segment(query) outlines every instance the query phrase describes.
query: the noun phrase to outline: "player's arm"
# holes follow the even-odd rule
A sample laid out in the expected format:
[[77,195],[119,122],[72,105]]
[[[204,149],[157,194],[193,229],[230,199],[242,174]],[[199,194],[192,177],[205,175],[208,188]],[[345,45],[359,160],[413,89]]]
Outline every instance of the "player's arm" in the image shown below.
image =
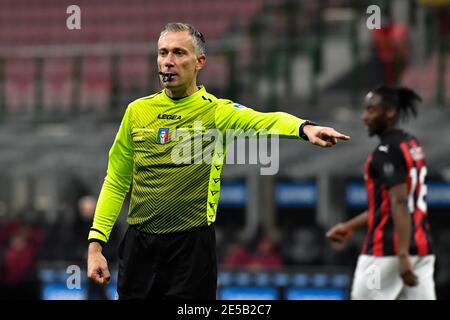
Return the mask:
[[319,146],[328,147],[336,143],[338,139],[346,140],[350,137],[341,134],[330,128],[318,126],[314,124],[284,112],[259,112],[254,110],[229,101],[222,100],[216,111],[215,119],[217,128],[223,131],[230,129],[241,131],[253,130],[256,136],[262,134],[269,135],[275,134],[283,138],[301,138]]
[[400,274],[403,280],[406,285],[413,286],[417,284],[417,278],[413,271],[410,259],[409,252],[411,232],[411,215],[408,206],[408,197],[407,182],[408,174],[404,157],[402,152],[394,146],[389,146],[388,152],[384,155],[383,166],[378,170],[383,183],[388,189],[392,217],[394,225],[394,229],[397,236],[397,255],[399,260]]
[[353,234],[356,230],[367,226],[368,218],[368,214],[367,210],[345,222],[339,223],[334,226],[326,233],[326,237],[335,242],[339,244],[344,244]]
[[410,259],[409,252],[411,232],[411,215],[408,208],[408,197],[407,184],[403,183],[394,186],[389,189],[389,194],[391,206],[392,216],[397,237],[397,246],[398,250],[397,255],[399,259],[400,271],[401,276],[405,284],[412,286],[417,285],[417,278],[413,271]]
[[129,190],[132,178],[133,164],[133,155],[132,142],[129,122],[130,120],[130,107],[128,107],[121,124],[113,144],[109,152],[109,157],[107,173],[98,199],[92,227],[89,232],[88,265],[88,277],[95,282],[102,285],[109,281],[110,275],[106,260],[102,253],[102,247],[109,239],[110,234],[122,207],[125,196]]

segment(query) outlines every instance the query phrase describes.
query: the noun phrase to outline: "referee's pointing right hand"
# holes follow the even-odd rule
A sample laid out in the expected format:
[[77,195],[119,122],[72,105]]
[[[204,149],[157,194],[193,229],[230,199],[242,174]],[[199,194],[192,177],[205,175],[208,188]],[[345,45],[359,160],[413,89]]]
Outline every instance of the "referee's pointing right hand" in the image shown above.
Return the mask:
[[336,144],[340,140],[346,141],[350,140],[350,136],[342,134],[338,132],[332,128],[313,125],[305,125],[303,130],[306,135],[311,143],[318,146],[326,148],[331,147]]
[[102,285],[108,284],[110,280],[110,274],[107,262],[101,251],[102,251],[102,246],[97,242],[93,242],[89,244],[88,255],[88,262],[87,260],[88,267],[88,271],[87,269],[88,278],[97,284]]

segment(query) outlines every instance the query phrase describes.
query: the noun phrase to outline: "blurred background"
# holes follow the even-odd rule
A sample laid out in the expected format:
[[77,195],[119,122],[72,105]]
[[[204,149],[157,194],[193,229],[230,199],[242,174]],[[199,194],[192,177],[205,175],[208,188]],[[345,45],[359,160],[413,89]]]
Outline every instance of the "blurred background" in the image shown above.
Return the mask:
[[[435,280],[439,299],[450,299],[450,38],[450,0],[214,0],[77,0],[0,0],[0,299],[115,299],[116,249],[126,227],[126,202],[105,252],[113,272],[113,282],[104,290],[86,282],[86,262],[87,236],[97,197],[105,175],[109,150],[127,104],[135,99],[160,90],[156,69],[156,42],[160,31],[167,22],[190,22],[205,35],[208,51],[206,68],[200,73],[200,83],[216,96],[229,98],[260,111],[283,111],[330,126],[352,136],[352,141],[327,150],[294,141],[280,141],[280,170],[276,176],[261,176],[259,165],[224,165],[221,201],[216,222],[218,257],[220,265],[218,298],[226,299],[348,299],[352,274],[365,232],[358,233],[347,246],[339,251],[333,250],[323,235],[330,226],[353,216],[365,209],[366,199],[362,173],[365,159],[379,141],[369,138],[360,119],[364,95],[378,83],[403,84],[416,90],[423,98],[418,117],[404,127],[419,138],[425,147],[429,170],[427,198],[436,257]],[[371,4],[381,8],[381,30],[370,30],[367,23],[373,12],[366,13]],[[80,8],[80,29],[69,30],[67,23],[74,11],[67,10],[73,3]],[[81,283],[68,286],[74,269],[68,266],[80,266]]]

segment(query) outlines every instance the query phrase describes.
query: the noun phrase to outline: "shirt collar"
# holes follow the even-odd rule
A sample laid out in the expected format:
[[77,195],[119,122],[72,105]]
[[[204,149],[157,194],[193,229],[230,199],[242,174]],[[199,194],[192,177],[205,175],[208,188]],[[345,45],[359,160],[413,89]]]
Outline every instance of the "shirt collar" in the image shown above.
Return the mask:
[[205,94],[206,92],[206,90],[204,86],[202,85],[198,85],[200,86],[197,86],[199,90],[198,90],[194,93],[192,95],[177,99],[173,99],[168,96],[165,91],[166,90],[162,90],[162,96],[166,101],[170,101],[170,103],[177,104],[179,104],[189,102],[196,99],[198,97]]

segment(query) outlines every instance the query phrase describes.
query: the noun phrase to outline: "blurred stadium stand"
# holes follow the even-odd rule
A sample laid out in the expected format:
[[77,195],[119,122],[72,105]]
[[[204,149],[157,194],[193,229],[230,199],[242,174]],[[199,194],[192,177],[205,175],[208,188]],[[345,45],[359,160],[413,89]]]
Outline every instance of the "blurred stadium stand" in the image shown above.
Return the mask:
[[[349,276],[355,264],[363,234],[359,234],[344,252],[335,254],[324,240],[323,233],[332,224],[357,213],[360,209],[347,193],[352,183],[361,183],[364,159],[377,143],[368,137],[360,120],[360,106],[367,90],[383,79],[375,59],[371,32],[366,27],[366,9],[369,4],[378,4],[410,27],[412,59],[400,82],[417,90],[424,98],[418,117],[405,127],[419,137],[426,149],[431,182],[435,183],[434,205],[430,205],[430,214],[437,255],[436,278],[439,298],[450,299],[449,255],[450,207],[450,129],[449,125],[450,81],[449,32],[438,22],[449,7],[425,7],[413,1],[287,0],[169,0],[165,1],[147,0],[81,0],[77,2],[81,9],[81,30],[68,30],[66,9],[73,2],[62,0],[0,0],[0,168],[0,223],[17,217],[42,229],[45,244],[40,257],[42,282],[50,286],[42,290],[44,298],[69,297],[59,290],[68,265],[82,263],[66,252],[67,237],[76,222],[76,202],[82,195],[98,193],[105,173],[108,152],[126,105],[134,99],[160,90],[156,72],[156,40],[162,27],[169,21],[190,22],[205,34],[208,46],[208,63],[200,78],[209,91],[221,97],[227,97],[262,111],[284,111],[334,127],[352,136],[352,142],[326,151],[293,141],[281,141],[278,176],[260,176],[258,165],[225,165],[223,172],[224,183],[217,223],[217,244],[220,263],[232,243],[243,242],[252,253],[262,235],[272,237],[290,275],[261,275],[254,270],[223,270],[218,284],[231,286],[221,288],[221,297],[254,297],[258,294],[267,298],[326,298],[325,292],[295,291],[296,288],[346,288],[341,292],[331,291],[330,297],[348,299]],[[126,212],[122,212],[117,228],[117,239],[124,232]],[[325,269],[326,280],[309,271],[311,266]],[[339,285],[324,286],[319,284],[333,279],[337,276]],[[234,292],[236,284],[249,290]],[[357,184],[351,191],[358,195],[361,191]],[[84,293],[77,292],[74,298],[85,298]],[[109,256],[114,261],[113,249]]]

